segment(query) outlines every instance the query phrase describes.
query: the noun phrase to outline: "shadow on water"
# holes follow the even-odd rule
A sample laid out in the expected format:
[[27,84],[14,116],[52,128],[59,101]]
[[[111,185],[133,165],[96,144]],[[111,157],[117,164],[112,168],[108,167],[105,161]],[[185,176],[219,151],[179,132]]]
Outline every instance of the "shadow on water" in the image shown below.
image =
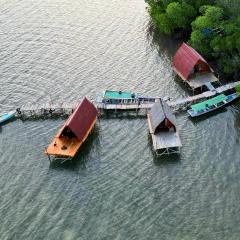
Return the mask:
[[146,119],[147,115],[147,110],[140,110],[138,111],[134,110],[130,111],[126,111],[122,110],[124,111],[117,111],[119,112],[111,111],[106,112],[99,118],[101,122],[101,119],[105,120],[106,119],[129,119],[127,120],[136,119]]
[[61,160],[52,160],[52,161],[49,166],[50,169],[65,169],[69,170],[74,171],[78,170],[79,168],[84,169],[86,168],[86,164],[91,151],[93,148],[95,144],[95,146],[99,145],[99,134],[100,130],[98,126],[95,126],[93,130],[87,139],[80,148],[78,152],[74,158],[70,160],[65,161]]
[[180,164],[181,162],[181,158],[180,153],[176,154],[174,154],[158,156],[153,152],[153,161],[156,166],[166,165],[173,164]]
[[236,114],[235,121],[234,125],[236,130],[237,130],[238,135],[240,136],[240,102],[238,102],[232,106]]
[[56,114],[52,114],[54,115],[49,115],[33,116],[21,116],[17,118],[19,119],[23,122],[33,121],[37,121],[52,120],[65,120],[70,116],[66,114],[60,114],[62,115]]
[[150,19],[147,30],[147,38],[150,43],[151,40],[152,45],[158,47],[158,51],[159,53],[165,51],[163,52],[167,51],[169,56],[173,56],[173,55],[181,43],[182,41],[177,40],[171,37],[164,35],[158,31]]

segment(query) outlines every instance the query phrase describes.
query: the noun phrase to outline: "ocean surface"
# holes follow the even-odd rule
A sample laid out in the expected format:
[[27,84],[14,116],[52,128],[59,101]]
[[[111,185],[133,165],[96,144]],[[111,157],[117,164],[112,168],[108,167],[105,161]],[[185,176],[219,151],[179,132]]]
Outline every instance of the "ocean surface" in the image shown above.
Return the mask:
[[[185,111],[177,115],[183,147],[179,156],[156,158],[152,151],[152,145],[148,132],[146,118],[110,117],[99,119],[93,133],[84,145],[74,161],[62,164],[50,164],[43,152],[65,121],[61,119],[15,120],[0,127],[0,240],[38,240],[43,239],[54,240],[58,239],[69,240],[140,240],[236,240],[240,238],[240,104],[237,103],[209,117],[192,121]],[[176,77],[171,68],[171,59],[180,42],[159,35],[153,28],[144,0],[70,0],[1,0],[0,15],[0,111],[9,110],[28,104],[40,104],[79,101],[84,95],[92,99],[105,89],[122,90],[129,90],[155,96],[166,96],[176,99],[190,94]]]

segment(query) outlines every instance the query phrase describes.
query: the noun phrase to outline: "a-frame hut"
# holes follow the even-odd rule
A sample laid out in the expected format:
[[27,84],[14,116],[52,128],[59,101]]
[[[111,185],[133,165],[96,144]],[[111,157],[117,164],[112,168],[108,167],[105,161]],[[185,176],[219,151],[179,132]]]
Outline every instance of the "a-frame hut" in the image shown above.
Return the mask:
[[148,115],[148,120],[149,130],[152,138],[154,150],[158,153],[158,150],[163,150],[161,154],[159,155],[166,154],[167,154],[179,152],[179,148],[182,146],[181,143],[177,126],[176,119],[170,108],[166,103],[166,102],[161,99],[155,103],[152,107]]
[[185,43],[183,43],[177,51],[173,58],[172,64],[174,70],[181,79],[190,86],[193,90],[198,88],[202,88],[205,84],[208,88],[211,88],[211,83],[216,82],[218,81],[213,72],[213,71],[205,59],[194,49]]
[[78,106],[65,123],[61,130],[58,133],[52,142],[48,147],[45,152],[48,156],[52,155],[56,157],[66,157],[73,158],[77,152],[82,144],[86,139],[94,126],[96,122],[98,112],[94,105],[85,97]]

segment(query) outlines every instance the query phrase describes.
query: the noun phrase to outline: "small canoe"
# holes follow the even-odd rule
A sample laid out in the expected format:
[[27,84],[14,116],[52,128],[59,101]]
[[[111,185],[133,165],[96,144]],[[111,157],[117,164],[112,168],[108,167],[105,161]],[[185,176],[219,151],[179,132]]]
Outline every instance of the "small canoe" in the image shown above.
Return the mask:
[[12,111],[0,114],[0,124],[9,120],[15,117],[16,115],[16,111],[14,111],[16,110]]
[[83,143],[87,138],[94,126],[96,122],[98,112],[94,105],[86,98],[84,98],[75,110],[71,115],[45,151],[45,154],[49,156],[53,156],[54,158],[58,158],[62,159],[67,158],[73,158],[76,154]]
[[191,117],[195,117],[206,114],[210,112],[214,111],[225,106],[233,101],[238,98],[238,94],[236,93],[232,93],[234,94],[226,95],[222,94],[215,97],[191,106],[191,107],[192,108],[187,111]]

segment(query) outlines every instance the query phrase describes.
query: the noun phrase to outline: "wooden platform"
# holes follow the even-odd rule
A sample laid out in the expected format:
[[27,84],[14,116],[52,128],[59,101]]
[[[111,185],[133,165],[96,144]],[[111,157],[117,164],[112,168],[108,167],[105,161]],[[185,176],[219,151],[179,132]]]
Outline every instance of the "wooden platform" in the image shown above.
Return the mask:
[[[33,105],[33,104],[20,107],[21,114],[17,113],[17,117],[23,118],[42,117],[49,117],[63,115],[68,115],[72,113],[77,106],[78,102],[73,102],[69,103],[51,104],[37,105],[39,104]],[[184,107],[196,103],[200,101],[214,96],[218,94],[223,93],[228,90],[234,89],[238,85],[240,85],[240,81],[224,85],[215,89],[211,91],[207,91],[197,95],[187,97],[174,100],[166,100],[167,104],[175,110],[181,109],[184,105]],[[130,103],[132,104],[107,104],[95,102],[95,106],[100,110],[116,110],[114,111],[121,110],[138,110],[143,109],[148,110],[153,106],[154,102],[136,104]],[[143,113],[146,114],[147,111]]]
[[[77,152],[82,144],[82,142],[80,142],[75,138],[66,138],[68,137],[63,138],[55,137],[51,144],[50,144],[44,154],[51,155],[58,157],[74,157]],[[66,146],[66,150],[65,148]]]
[[69,158],[73,158],[76,154],[81,146],[88,136],[93,128],[96,122],[97,118],[96,117],[94,121],[91,125],[89,129],[85,135],[82,141],[80,141],[76,138],[62,137],[60,137],[60,133],[62,132],[62,129],[60,130],[51,143],[45,151],[45,154],[49,156],[51,156],[51,155],[58,158],[64,158],[68,157]]
[[199,74],[193,77],[186,81],[189,86],[193,89],[195,89],[203,87],[205,84],[211,82],[209,83],[217,82],[219,81],[217,77],[212,73],[207,73],[205,74]]

